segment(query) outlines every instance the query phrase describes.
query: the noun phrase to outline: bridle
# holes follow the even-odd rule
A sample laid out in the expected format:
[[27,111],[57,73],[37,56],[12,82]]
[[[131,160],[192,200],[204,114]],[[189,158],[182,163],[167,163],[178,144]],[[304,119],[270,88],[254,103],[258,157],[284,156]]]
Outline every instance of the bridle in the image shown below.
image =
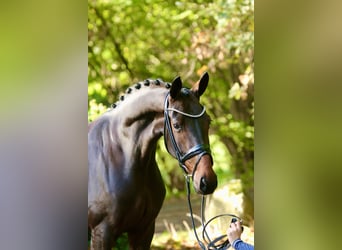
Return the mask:
[[[183,154],[179,148],[176,141],[172,130],[170,118],[168,114],[169,111],[173,111],[183,115],[194,119],[199,118],[205,114],[205,106],[199,114],[191,114],[169,107],[169,95],[170,95],[169,91],[165,98],[164,107],[164,143],[166,148],[168,152],[172,155],[168,147],[166,137],[166,130],[170,138],[171,142],[173,148],[180,167],[183,169],[186,180],[187,193],[188,203],[192,225],[196,239],[202,250],[220,250],[227,249],[231,246],[228,240],[218,245],[214,245],[225,237],[225,234],[213,240],[210,239],[206,229],[209,223],[218,218],[224,216],[230,216],[237,219],[241,220],[240,218],[232,214],[224,214],[218,215],[212,218],[207,222],[205,222],[204,213],[205,201],[205,197],[206,196],[202,195],[201,209],[201,219],[203,231],[202,232],[202,238],[207,244],[207,248],[204,244],[199,238],[196,230],[192,208],[190,196],[190,178],[194,179],[193,178],[199,162],[204,155],[209,155],[212,161],[210,146],[207,144],[199,144],[189,149],[187,153]],[[199,156],[195,164],[192,174],[189,174],[185,165],[185,162],[189,159],[197,155]]]
[[199,156],[195,164],[191,177],[193,177],[200,159],[205,155],[209,155],[212,161],[210,147],[208,144],[198,144],[193,147],[189,149],[187,153],[183,154],[179,148],[174,136],[171,125],[170,118],[168,114],[169,111],[173,111],[194,119],[199,118],[204,115],[205,111],[205,106],[200,114],[191,114],[178,110],[174,108],[169,108],[169,98],[170,92],[166,96],[164,104],[164,141],[167,151],[171,154],[167,144],[166,135],[166,130],[169,136],[180,167],[182,168],[186,176],[190,175],[189,174],[185,165],[185,162],[191,158],[198,155]]

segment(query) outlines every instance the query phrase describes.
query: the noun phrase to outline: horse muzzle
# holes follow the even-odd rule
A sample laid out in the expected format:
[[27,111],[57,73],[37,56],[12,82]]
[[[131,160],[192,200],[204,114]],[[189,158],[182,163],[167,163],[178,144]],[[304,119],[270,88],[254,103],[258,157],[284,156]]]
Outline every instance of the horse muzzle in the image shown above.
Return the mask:
[[196,192],[199,194],[205,195],[210,194],[214,192],[217,186],[217,176],[213,170],[212,165],[213,167],[211,156],[206,154],[202,156],[198,163],[196,168],[192,175],[194,187]]

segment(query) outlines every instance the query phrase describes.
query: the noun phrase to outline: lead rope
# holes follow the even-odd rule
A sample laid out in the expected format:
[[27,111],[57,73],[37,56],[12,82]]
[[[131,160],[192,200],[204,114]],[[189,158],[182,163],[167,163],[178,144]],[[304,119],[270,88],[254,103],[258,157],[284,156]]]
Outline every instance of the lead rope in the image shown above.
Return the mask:
[[213,249],[218,250],[223,250],[228,249],[229,245],[230,246],[229,242],[222,245],[218,248],[214,245],[215,243],[223,238],[222,236],[217,239],[213,241],[211,241],[205,229],[208,224],[207,222],[205,225],[204,214],[204,199],[205,201],[204,195],[202,196],[201,209],[201,216],[202,230],[203,235],[202,237],[204,240],[204,234],[206,235],[209,240],[209,243],[205,242],[208,244],[208,249],[205,245],[199,238],[196,228],[194,219],[193,214],[192,206],[190,196],[190,177],[192,176],[186,175],[185,174],[186,179],[187,193],[187,197],[190,214],[192,226],[193,228],[194,234],[199,245],[202,250],[209,250]]
[[[193,215],[193,211],[191,201],[191,197],[190,181],[191,175],[185,175],[186,180],[187,196],[188,203],[190,214],[191,221],[194,233],[194,234],[199,245],[202,250],[224,250],[228,249],[231,245],[228,239],[218,245],[214,245],[225,237],[227,237],[226,235],[222,235],[213,240],[211,240],[206,230],[206,227],[214,220],[220,217],[226,216],[233,217],[233,219],[243,221],[239,217],[233,214],[222,214],[215,216],[212,218],[207,222],[206,223],[205,216],[205,197],[206,196],[202,195],[201,208],[201,215],[202,233],[202,237],[203,241],[200,240],[198,235],[197,232]],[[206,242],[207,246],[204,246]],[[243,226],[242,229],[243,231]]]
[[204,244],[199,238],[197,233],[193,216],[193,212],[190,197],[190,177],[189,175],[185,175],[186,179],[187,193],[188,204],[190,213],[191,220],[193,229],[196,239],[202,250],[207,250],[207,249]]

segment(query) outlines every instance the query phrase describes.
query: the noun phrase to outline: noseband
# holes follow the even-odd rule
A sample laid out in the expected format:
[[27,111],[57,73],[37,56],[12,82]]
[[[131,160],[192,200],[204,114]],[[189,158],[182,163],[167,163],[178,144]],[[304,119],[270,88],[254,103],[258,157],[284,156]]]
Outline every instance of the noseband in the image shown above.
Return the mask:
[[175,139],[171,126],[170,118],[167,111],[173,111],[194,119],[199,118],[204,115],[205,111],[205,106],[201,113],[195,115],[183,112],[174,108],[169,108],[169,103],[168,99],[170,92],[166,96],[164,104],[164,141],[167,151],[171,154],[167,144],[166,135],[166,129],[168,133],[179,164],[181,168],[182,168],[186,175],[189,175],[185,163],[188,159],[192,158],[197,155],[200,155],[195,165],[192,175],[192,178],[197,168],[199,162],[203,155],[208,155],[211,157],[210,145],[206,144],[200,144],[196,145],[190,149],[187,153],[183,154],[179,148]]

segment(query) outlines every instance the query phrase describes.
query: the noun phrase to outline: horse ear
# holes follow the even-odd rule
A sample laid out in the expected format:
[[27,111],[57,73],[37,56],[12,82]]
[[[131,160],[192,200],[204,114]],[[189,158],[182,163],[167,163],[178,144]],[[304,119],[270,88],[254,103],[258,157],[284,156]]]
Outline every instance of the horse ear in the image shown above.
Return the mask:
[[206,71],[201,77],[199,81],[192,87],[192,90],[198,98],[204,93],[208,85],[209,79],[209,75]]
[[182,81],[179,75],[178,77],[177,77],[173,80],[172,85],[170,90],[170,94],[173,99],[177,99],[176,98],[182,87]]

